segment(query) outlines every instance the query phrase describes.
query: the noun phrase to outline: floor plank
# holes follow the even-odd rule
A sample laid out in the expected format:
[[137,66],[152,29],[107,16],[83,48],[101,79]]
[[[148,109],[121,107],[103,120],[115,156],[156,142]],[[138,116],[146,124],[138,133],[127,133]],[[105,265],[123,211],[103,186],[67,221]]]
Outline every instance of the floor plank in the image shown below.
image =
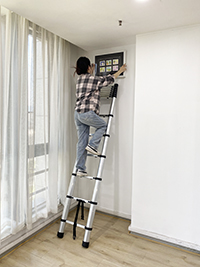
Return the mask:
[[[59,221],[54,223],[44,231],[38,234],[27,242],[22,245],[0,261],[0,267],[9,267],[13,266],[20,267],[42,267],[46,266],[55,267],[85,267],[118,267],[122,266],[141,267],[200,267],[200,255],[184,251],[135,236],[128,232],[128,227],[131,221],[97,212],[96,213],[90,240],[90,245],[88,249],[82,248],[82,242],[84,234],[84,229],[77,228],[77,238],[73,241],[72,234],[72,225],[66,225],[64,239],[59,239],[56,235],[59,228]],[[74,216],[74,210],[69,215],[69,219],[73,220]],[[83,222],[79,219],[78,223],[83,224]],[[85,214],[87,217],[87,208]]]

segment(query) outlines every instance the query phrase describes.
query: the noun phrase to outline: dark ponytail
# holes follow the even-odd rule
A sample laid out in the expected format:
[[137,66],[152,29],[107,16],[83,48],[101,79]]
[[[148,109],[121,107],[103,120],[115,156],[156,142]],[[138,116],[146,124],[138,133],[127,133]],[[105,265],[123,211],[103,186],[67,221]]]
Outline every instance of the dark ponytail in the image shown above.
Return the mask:
[[91,64],[90,65],[90,60],[86,57],[81,57],[77,60],[76,67],[76,72],[78,75],[85,74],[87,73],[88,69],[88,68]]

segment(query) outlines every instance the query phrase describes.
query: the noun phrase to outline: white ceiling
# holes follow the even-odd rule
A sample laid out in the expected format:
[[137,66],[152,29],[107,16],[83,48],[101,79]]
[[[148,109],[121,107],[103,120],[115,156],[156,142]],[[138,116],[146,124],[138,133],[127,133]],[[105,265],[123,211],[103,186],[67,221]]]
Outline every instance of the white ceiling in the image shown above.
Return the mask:
[[[155,31],[200,23],[200,0],[122,0],[34,0],[0,0],[0,4],[21,15],[48,30],[56,34],[87,51],[124,45],[131,44],[135,41],[135,35]],[[123,20],[121,28],[118,21]]]

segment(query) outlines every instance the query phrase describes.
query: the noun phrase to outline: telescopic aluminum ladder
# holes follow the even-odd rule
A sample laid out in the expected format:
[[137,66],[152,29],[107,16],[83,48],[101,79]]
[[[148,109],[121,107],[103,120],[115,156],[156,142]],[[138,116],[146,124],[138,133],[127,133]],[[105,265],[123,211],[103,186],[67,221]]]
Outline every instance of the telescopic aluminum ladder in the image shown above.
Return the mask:
[[[85,249],[89,247],[89,241],[91,232],[96,209],[98,203],[97,202],[98,194],[100,186],[102,179],[102,174],[105,158],[106,160],[106,154],[107,146],[110,135],[109,135],[113,114],[116,98],[117,98],[118,84],[114,84],[111,88],[112,89],[105,87],[101,89],[101,98],[111,99],[110,108],[109,114],[105,115],[99,115],[103,117],[108,117],[107,124],[107,128],[105,133],[103,142],[101,155],[93,156],[99,158],[99,162],[96,177],[86,176],[80,178],[87,178],[95,180],[95,183],[92,198],[91,200],[87,200],[77,197],[73,196],[75,186],[77,178],[76,171],[76,163],[74,166],[65,202],[61,219],[59,230],[56,237],[63,238],[65,225],[67,223],[73,225],[73,238],[76,239],[76,227],[81,227],[79,228],[85,229],[85,233],[82,245]],[[83,208],[84,203],[90,204],[89,212],[86,226],[77,223],[77,219],[80,206],[80,203],[82,206],[82,214],[81,219],[84,219],[83,211],[84,207]],[[78,202],[76,215],[74,222],[67,220],[72,198]],[[91,153],[86,155],[91,156]]]

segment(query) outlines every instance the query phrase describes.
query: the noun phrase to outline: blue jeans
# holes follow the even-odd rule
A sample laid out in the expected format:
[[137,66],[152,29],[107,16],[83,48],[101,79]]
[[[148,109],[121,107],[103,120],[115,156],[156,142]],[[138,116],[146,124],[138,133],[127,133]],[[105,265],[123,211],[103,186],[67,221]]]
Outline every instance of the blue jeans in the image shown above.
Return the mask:
[[[86,169],[85,162],[86,164],[87,152],[85,149],[88,144],[96,149],[97,149],[102,137],[106,130],[107,126],[106,122],[101,118],[93,111],[89,111],[84,113],[78,113],[76,110],[74,116],[78,136],[77,151],[76,168],[81,170],[85,170]],[[89,143],[89,134],[90,126],[96,128],[96,130]]]

